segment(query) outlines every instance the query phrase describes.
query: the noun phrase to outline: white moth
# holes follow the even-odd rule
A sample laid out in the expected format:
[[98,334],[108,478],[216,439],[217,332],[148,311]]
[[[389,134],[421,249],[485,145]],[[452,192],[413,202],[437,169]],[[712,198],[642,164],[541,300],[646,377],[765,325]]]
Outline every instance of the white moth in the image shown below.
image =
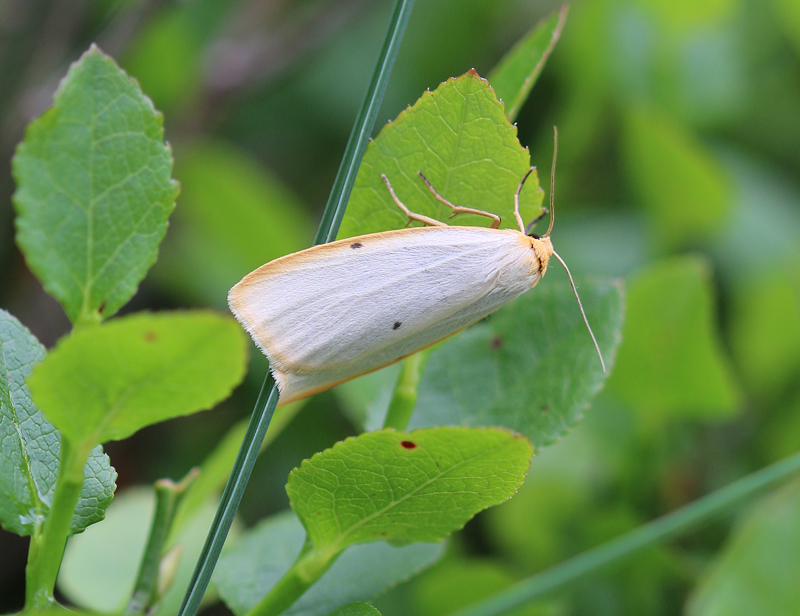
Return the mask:
[[[479,320],[536,285],[546,272],[551,255],[567,266],[554,251],[549,235],[553,224],[553,176],[551,180],[550,228],[543,237],[528,233],[519,213],[519,193],[532,168],[520,182],[515,195],[515,216],[520,230],[499,230],[500,218],[493,214],[454,205],[439,195],[420,172],[420,176],[437,200],[453,208],[453,215],[466,212],[494,218],[491,228],[449,226],[442,222],[410,212],[398,199],[386,175],[382,177],[395,203],[409,218],[429,226],[376,233],[320,245],[273,260],[245,276],[229,293],[229,308],[269,359],[270,367],[279,388],[281,405],[325,390],[350,379],[383,367],[437,342]],[[578,298],[578,302],[588,328],[588,321]],[[598,355],[600,350],[589,327]]]

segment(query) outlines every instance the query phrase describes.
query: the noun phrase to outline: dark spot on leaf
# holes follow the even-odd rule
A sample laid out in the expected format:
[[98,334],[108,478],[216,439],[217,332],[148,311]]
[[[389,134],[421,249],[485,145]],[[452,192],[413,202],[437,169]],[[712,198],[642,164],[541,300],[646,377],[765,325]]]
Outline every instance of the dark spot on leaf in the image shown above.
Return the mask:
[[144,340],[147,342],[155,342],[158,338],[158,336],[156,332],[152,331],[146,331],[144,334]]
[[549,406],[546,404],[542,404],[540,407],[540,411],[543,413],[545,413],[549,412]]
[[397,330],[401,325],[402,324],[400,321],[396,321],[393,326],[393,330]]
[[417,446],[414,442],[410,441],[402,441],[401,444],[402,447],[408,449],[413,449],[417,447]]
[[323,511],[320,510],[315,513],[318,515],[322,515]]
[[98,308],[98,313],[102,314],[106,306],[106,302],[102,302]]
[[354,242],[351,246],[352,249],[357,249],[363,247],[363,244],[362,244],[358,242]]
[[387,536],[388,533],[385,531],[384,531],[379,534],[382,536]]
[[490,348],[494,350],[498,350],[503,347],[504,342],[503,338],[499,336],[494,336],[490,341]]

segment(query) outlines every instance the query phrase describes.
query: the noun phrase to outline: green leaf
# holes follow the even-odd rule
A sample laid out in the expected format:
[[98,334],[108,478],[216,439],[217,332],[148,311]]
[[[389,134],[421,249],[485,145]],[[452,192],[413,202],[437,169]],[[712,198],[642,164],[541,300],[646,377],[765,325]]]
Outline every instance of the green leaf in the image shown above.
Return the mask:
[[[336,607],[348,602],[370,600],[390,587],[407,579],[439,559],[444,552],[444,544],[419,543],[400,548],[389,546],[381,541],[352,547],[343,553],[323,576],[284,613],[288,616],[324,616]],[[240,541],[225,551],[214,573],[213,582],[227,606],[238,616],[243,616],[263,598],[289,569],[303,546],[306,534],[301,523],[292,512],[285,512],[266,519],[242,536]]]
[[[120,613],[130,598],[133,590],[139,565],[147,540],[155,503],[155,495],[152,487],[138,486],[124,491],[116,497],[104,522],[68,542],[58,580],[58,588],[71,603],[97,613]],[[172,584],[165,592],[152,616],[174,616],[191,577],[194,563],[202,548],[207,530],[214,518],[216,500],[209,500],[203,504],[195,516],[174,539],[172,547],[179,546],[179,560]],[[232,540],[238,535],[238,528],[235,524],[231,535]],[[171,557],[166,554],[162,563]],[[213,598],[213,593],[209,593],[209,599]]]
[[714,319],[715,312],[710,269],[706,261],[693,257],[682,257],[664,261],[636,275],[628,284],[628,311],[615,372],[609,382],[609,391],[649,422],[672,417],[727,417],[736,411],[739,403],[739,393],[732,376],[728,361],[722,350]]
[[329,616],[380,616],[380,612],[372,606],[366,603],[358,602],[354,602],[341,607],[331,612]]
[[789,388],[794,389],[800,361],[800,261],[793,263],[777,263],[753,276],[743,277],[736,286],[732,302],[730,322],[731,345],[734,357],[743,377],[752,390],[761,396],[779,397]]
[[[416,408],[410,422],[412,428],[448,424],[472,426],[498,425],[523,433],[537,447],[549,444],[564,434],[579,419],[604,382],[605,376],[570,286],[565,282],[550,280],[554,272],[536,288],[501,309],[482,323],[434,349],[431,353],[420,383]],[[609,370],[613,367],[615,350],[619,343],[623,309],[620,283],[608,281],[593,281],[580,285],[581,299]]]
[[349,545],[383,539],[395,544],[438,541],[460,528],[480,511],[509,499],[522,484],[533,452],[528,440],[516,434],[498,429],[431,428],[407,433],[384,430],[350,438],[305,461],[290,474],[287,489],[291,505],[304,525],[316,552],[336,554]]
[[756,614],[769,614],[775,616],[790,616],[798,613],[800,606],[800,585],[796,584],[800,576],[800,484],[796,481],[761,501],[741,522],[728,541],[719,558],[695,590],[689,601],[686,612],[688,616],[742,616]]
[[144,275],[157,259],[157,248],[166,231],[168,219],[178,193],[178,184],[170,178],[173,157],[163,138],[162,118],[136,83],[94,45],[70,69],[55,95],[53,106],[29,126],[13,160],[13,172],[18,189],[13,198],[17,212],[17,241],[29,264],[50,294],[57,298],[72,321],[95,320],[112,315],[132,297]]
[[[518,580],[508,569],[493,561],[480,559],[459,559],[451,558],[443,561],[428,571],[415,582],[413,590],[415,608],[414,613],[430,616],[446,616],[513,585]],[[534,604],[508,612],[508,616],[554,616],[563,612],[541,604]]]
[[564,26],[569,8],[567,4],[563,4],[560,11],[553,13],[550,17],[538,24],[519,40],[490,73],[488,79],[499,99],[504,102],[506,115],[511,122],[515,121],[523,104],[527,99],[547,60],[559,39]]
[[688,129],[665,115],[653,112],[632,111],[628,115],[623,134],[623,160],[629,180],[652,217],[654,234],[661,243],[670,247],[684,245],[694,239],[707,237],[717,230],[726,217],[731,195],[730,180],[725,169],[707,148],[690,133]]
[[227,292],[246,273],[273,259],[305,248],[310,244],[312,224],[302,204],[278,180],[241,151],[223,142],[201,141],[179,151],[175,172],[182,185],[181,203],[172,219],[172,228],[162,247],[158,264],[153,269],[152,276],[165,291],[182,298],[188,296],[219,307],[226,307]]
[[[58,474],[60,447],[60,435],[33,403],[25,379],[31,371],[46,355],[45,349],[32,334],[9,313],[0,309],[0,442],[4,445],[0,449],[0,522],[5,530],[22,535],[32,535],[38,533],[48,513]],[[92,450],[84,469],[84,482],[79,500],[72,517],[70,534],[81,533],[87,526],[102,520],[114,494],[116,473],[99,445]]]
[[772,0],[771,4],[777,16],[776,25],[782,28],[787,36],[794,45],[797,52],[800,53],[800,6],[795,0]]
[[117,319],[107,324],[80,329],[62,341],[34,371],[28,381],[35,400],[51,422],[72,442],[81,444],[123,439],[145,426],[210,408],[228,396],[244,375],[246,360],[246,342],[241,329],[233,319],[210,312],[195,311],[136,315]]
[[[513,215],[513,197],[519,182],[530,167],[530,154],[518,141],[516,127],[510,124],[492,88],[473,70],[457,78],[451,78],[432,92],[427,92],[412,106],[387,125],[367,148],[338,237],[343,238],[398,228],[406,224],[407,219],[392,200],[380,174],[386,174],[399,198],[411,211],[444,221],[448,220],[452,212],[448,207],[436,201],[416,173],[422,171],[437,191],[456,205],[484,210],[502,216],[501,228],[518,228]],[[538,215],[543,196],[536,174],[531,174],[520,197],[521,215],[526,222]],[[491,223],[490,218],[467,214],[458,216],[453,222],[459,225],[476,225],[488,227]]]

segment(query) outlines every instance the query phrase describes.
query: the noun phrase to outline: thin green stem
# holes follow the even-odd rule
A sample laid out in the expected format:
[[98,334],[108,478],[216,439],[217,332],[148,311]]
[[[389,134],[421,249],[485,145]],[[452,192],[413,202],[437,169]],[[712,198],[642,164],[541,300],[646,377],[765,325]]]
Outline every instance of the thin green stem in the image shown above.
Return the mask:
[[125,616],[144,613],[155,603],[158,597],[159,574],[162,561],[162,554],[180,503],[189,488],[199,473],[199,469],[193,469],[181,482],[177,484],[167,479],[157,481],[155,485],[156,501],[155,509],[147,543],[139,569],[131,598],[124,611]]
[[403,432],[407,427],[416,403],[418,386],[424,365],[428,355],[427,351],[421,351],[406,358],[403,362],[401,371],[388,409],[384,427],[390,427]]
[[619,562],[655,545],[685,533],[720,516],[734,506],[786,481],[800,470],[800,452],[781,461],[749,475],[690,504],[640,527],[620,537],[581,554],[543,572],[530,577],[480,603],[455,612],[450,616],[501,616],[529,602],[560,589],[580,578],[608,566]]
[[283,612],[290,606],[328,570],[338,556],[340,552],[332,554],[321,554],[314,551],[313,546],[307,542],[303,549],[291,567],[261,601],[248,612],[245,616],[277,616]]
[[[244,439],[207,538],[177,616],[195,616],[208,584],[245,489],[278,401],[278,390],[271,376],[267,375],[257,401]],[[413,4],[413,0],[396,0],[395,5],[381,52],[363,102],[352,131],[314,242],[315,246],[335,239],[367,144],[371,133]]]
[[28,562],[26,568],[26,609],[42,609],[54,604],[54,589],[70,529],[74,511],[79,499],[84,481],[84,468],[91,448],[74,449],[66,439],[62,439],[58,476],[51,505],[41,533],[33,537],[30,544]]

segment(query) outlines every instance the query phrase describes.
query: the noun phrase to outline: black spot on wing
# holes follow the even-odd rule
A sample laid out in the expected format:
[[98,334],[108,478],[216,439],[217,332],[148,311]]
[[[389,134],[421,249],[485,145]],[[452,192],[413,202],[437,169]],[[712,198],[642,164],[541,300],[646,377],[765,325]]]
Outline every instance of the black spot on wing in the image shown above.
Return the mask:
[[399,329],[402,323],[400,321],[396,321],[393,326],[393,330],[395,330]]
[[359,242],[354,242],[351,246],[350,245],[351,249],[356,249],[364,247],[362,246],[364,245]]

